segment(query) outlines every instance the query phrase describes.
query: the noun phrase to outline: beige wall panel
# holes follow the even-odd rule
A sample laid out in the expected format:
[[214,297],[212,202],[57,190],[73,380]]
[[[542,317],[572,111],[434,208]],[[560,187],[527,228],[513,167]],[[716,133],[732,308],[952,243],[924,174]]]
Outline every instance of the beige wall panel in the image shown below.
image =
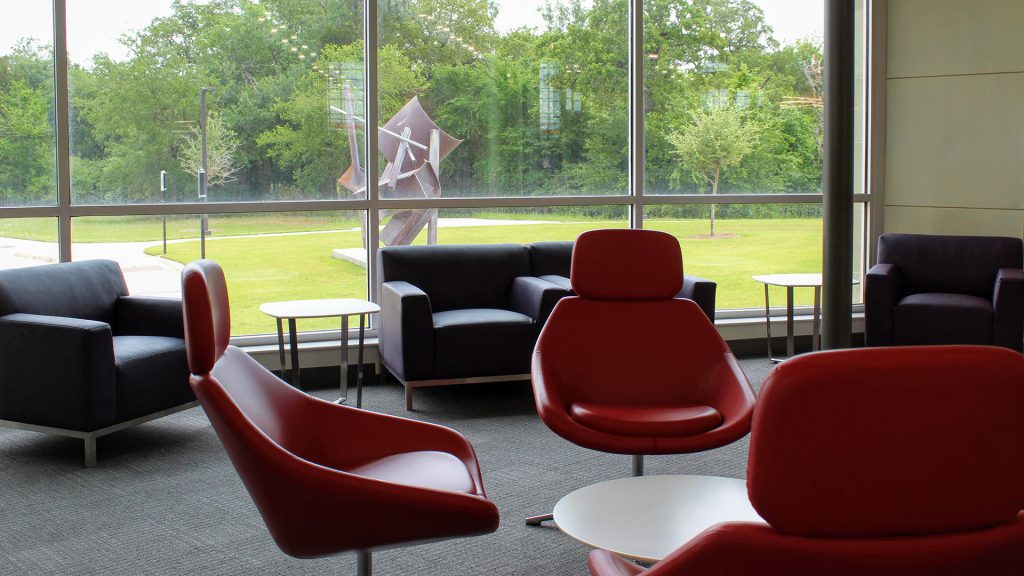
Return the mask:
[[901,77],[1024,71],[1024,0],[889,0],[887,4],[888,33],[887,60],[887,73],[890,78]]
[[1000,210],[902,207],[887,206],[884,213],[885,223],[885,232],[933,234],[1022,237],[1024,233],[1024,210]]
[[1024,73],[1008,74],[888,80],[887,87],[885,203],[891,205],[1024,209]]

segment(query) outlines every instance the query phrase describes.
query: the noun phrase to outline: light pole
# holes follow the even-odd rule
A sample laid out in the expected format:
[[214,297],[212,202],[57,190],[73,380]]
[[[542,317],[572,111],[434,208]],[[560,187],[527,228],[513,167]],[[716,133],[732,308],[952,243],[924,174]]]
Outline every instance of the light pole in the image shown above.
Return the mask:
[[[161,204],[165,203],[166,197],[166,170],[160,170],[160,191],[161,195],[160,202]],[[167,217],[165,213],[162,217],[162,235],[163,241],[162,246],[163,248],[162,253],[166,256],[167,250],[167,232],[166,227]]]
[[[201,87],[201,109],[200,120],[201,142],[201,165],[197,175],[198,183],[198,198],[203,203],[207,202],[207,123],[208,113],[206,100],[206,96],[209,88]],[[201,258],[205,259],[205,242],[207,234],[208,224],[208,217],[205,212],[201,214],[200,230],[201,240],[200,246],[201,250]]]

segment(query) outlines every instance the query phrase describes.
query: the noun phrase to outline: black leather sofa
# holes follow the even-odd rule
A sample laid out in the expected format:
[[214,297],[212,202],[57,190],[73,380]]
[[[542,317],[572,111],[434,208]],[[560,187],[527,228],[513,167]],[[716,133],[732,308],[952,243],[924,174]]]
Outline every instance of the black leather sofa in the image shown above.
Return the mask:
[[86,466],[96,465],[96,438],[197,404],[188,384],[188,370],[183,337],[181,300],[130,296],[118,263],[106,260],[91,260],[0,271],[0,425],[84,439]]
[[1019,238],[902,234],[884,234],[878,240],[878,263],[870,269],[865,278],[865,344],[871,346],[949,344],[977,344],[1003,346],[1021,352],[1024,335],[1024,244]]
[[[559,298],[573,294],[569,280],[573,242],[539,242],[527,246],[515,244],[399,246],[381,248],[378,253],[382,278],[379,351],[383,365],[406,387],[406,408],[412,410],[412,391],[418,387],[528,379],[532,351],[540,330]],[[715,283],[686,276],[682,295],[695,299],[709,317],[714,317]]]

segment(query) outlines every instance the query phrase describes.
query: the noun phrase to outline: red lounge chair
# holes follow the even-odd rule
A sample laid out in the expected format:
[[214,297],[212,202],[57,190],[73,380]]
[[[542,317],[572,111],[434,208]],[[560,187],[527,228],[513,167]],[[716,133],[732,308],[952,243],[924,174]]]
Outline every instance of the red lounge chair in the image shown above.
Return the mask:
[[360,576],[371,574],[370,550],[493,532],[499,524],[497,507],[486,498],[474,450],[462,435],[445,427],[361,410],[317,399],[289,386],[239,349],[228,344],[230,333],[228,297],[223,271],[214,261],[202,260],[187,265],[182,274],[186,342],[193,389],[279,548],[291,556],[309,558],[358,551]]
[[[681,251],[677,240],[667,233],[638,230],[597,230],[583,233],[575,243],[570,271],[572,287],[578,296],[561,299],[553,310],[536,343],[531,371],[538,413],[548,428],[572,443],[598,451],[634,455],[634,475],[642,475],[642,456],[650,454],[681,454],[713,449],[733,442],[748,434],[755,397],[734,356],[700,307],[691,300],[675,298],[683,282]],[[527,519],[533,525],[552,518],[550,514]]]
[[600,549],[590,553],[589,564],[592,576],[1020,576],[1024,568],[1024,430],[1024,356],[1002,348],[974,346],[880,348],[834,351],[799,356],[779,366],[765,383],[754,414],[747,483],[751,503],[768,524],[732,522],[711,527],[648,570]]

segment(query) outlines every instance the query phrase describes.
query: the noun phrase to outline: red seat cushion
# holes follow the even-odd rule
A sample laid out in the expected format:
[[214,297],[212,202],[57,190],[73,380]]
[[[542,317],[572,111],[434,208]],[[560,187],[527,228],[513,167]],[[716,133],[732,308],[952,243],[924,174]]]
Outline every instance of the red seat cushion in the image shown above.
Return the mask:
[[464,462],[451,454],[438,451],[416,451],[396,454],[375,460],[349,470],[353,474],[395,483],[455,492],[474,493],[474,485]]
[[714,408],[704,405],[694,404],[663,406],[629,406],[583,403],[572,403],[569,408],[569,415],[581,425],[600,431],[615,435],[652,437],[659,436],[689,436],[709,431],[721,425],[723,421],[722,415]]

